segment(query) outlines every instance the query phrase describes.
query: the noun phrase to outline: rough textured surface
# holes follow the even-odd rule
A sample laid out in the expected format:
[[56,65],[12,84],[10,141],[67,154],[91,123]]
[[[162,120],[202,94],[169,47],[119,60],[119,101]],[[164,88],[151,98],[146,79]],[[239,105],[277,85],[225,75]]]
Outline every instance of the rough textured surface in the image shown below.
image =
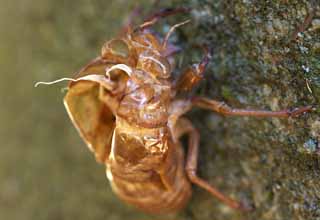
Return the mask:
[[[239,108],[260,108],[276,110],[283,108],[312,104],[318,108],[315,112],[296,119],[278,119],[228,118],[198,109],[187,115],[201,132],[201,148],[199,164],[199,174],[226,194],[256,205],[256,211],[244,214],[229,209],[195,186],[194,195],[188,206],[176,215],[156,218],[160,220],[251,219],[271,220],[294,219],[320,219],[320,161],[319,157],[320,125],[319,109],[320,93],[320,46],[319,9],[315,15],[310,26],[293,41],[289,41],[296,28],[303,22],[309,11],[317,5],[317,1],[263,1],[244,0],[226,1],[175,0],[165,2],[167,6],[185,5],[192,8],[192,23],[180,28],[173,40],[178,40],[186,50],[179,58],[179,67],[199,59],[199,51],[192,49],[191,44],[208,44],[213,50],[213,57],[206,74],[206,79],[198,88],[197,93],[220,100]],[[89,1],[35,0],[32,4],[19,0],[11,1],[1,0],[0,23],[2,28],[0,50],[0,64],[3,72],[0,87],[1,104],[0,113],[0,134],[2,145],[0,149],[0,219],[121,219],[136,220],[153,219],[120,202],[113,194],[104,176],[104,168],[97,165],[69,121],[62,104],[63,92],[59,92],[60,85],[33,89],[34,81],[49,80],[67,76],[97,54],[104,40],[113,36],[133,6],[125,1]],[[173,18],[158,27],[161,32],[172,24],[191,17],[187,15]],[[152,6],[144,4],[144,9],[149,10]]]

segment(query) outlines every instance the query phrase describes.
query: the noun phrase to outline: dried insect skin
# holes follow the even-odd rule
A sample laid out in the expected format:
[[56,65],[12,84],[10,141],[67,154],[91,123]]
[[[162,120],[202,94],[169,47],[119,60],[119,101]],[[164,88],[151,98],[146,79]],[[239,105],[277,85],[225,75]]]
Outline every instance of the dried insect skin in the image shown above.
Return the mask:
[[155,128],[149,128],[137,127],[130,125],[123,119],[118,120],[114,135],[111,152],[107,166],[107,175],[112,185],[113,190],[117,193],[120,198],[148,212],[155,213],[165,213],[175,211],[183,207],[189,198],[191,194],[190,184],[185,175],[184,166],[184,158],[181,146],[176,145],[171,139],[167,127]]
[[[188,120],[181,117],[194,106],[201,107],[229,115],[242,115],[269,117],[284,117],[295,116],[310,110],[310,106],[291,111],[287,110],[276,112],[233,109],[220,102],[197,97],[180,101],[175,98],[176,93],[191,90],[202,77],[203,72],[208,62],[209,56],[207,50],[202,61],[183,72],[178,80],[172,78],[171,74],[173,66],[173,55],[179,48],[167,42],[170,33],[161,41],[157,36],[147,29],[161,17],[176,13],[169,10],[157,14],[134,30],[127,28],[127,33],[122,37],[108,41],[102,48],[101,55],[93,60],[80,71],[76,77],[76,81],[70,83],[64,102],[71,119],[90,149],[95,155],[97,161],[106,165],[107,169],[107,176],[116,194],[122,199],[146,212],[153,213],[168,213],[177,211],[184,207],[191,195],[191,182],[198,185],[226,204],[233,208],[244,210],[248,208],[222,194],[213,187],[196,175],[199,143],[199,134]],[[178,139],[186,133],[189,137],[189,147],[186,158]],[[183,12],[182,8],[175,12]]]
[[[69,114],[80,133],[96,156],[97,161],[105,163],[107,167],[107,176],[111,183],[113,190],[124,200],[147,212],[156,213],[165,213],[179,210],[185,205],[191,195],[191,187],[184,170],[184,154],[179,143],[173,141],[171,131],[167,125],[170,114],[169,109],[174,93],[170,77],[171,67],[168,56],[171,52],[161,48],[161,44],[155,36],[144,29],[136,33],[128,33],[127,37],[107,42],[102,49],[102,55],[78,73],[79,82],[71,82],[65,101]],[[115,50],[116,43],[121,43],[127,46],[125,53]],[[107,75],[103,81],[97,82],[96,75],[105,75],[107,70]],[[117,68],[108,72],[116,64],[122,64],[123,69]],[[85,76],[92,76],[92,80],[80,80]]]

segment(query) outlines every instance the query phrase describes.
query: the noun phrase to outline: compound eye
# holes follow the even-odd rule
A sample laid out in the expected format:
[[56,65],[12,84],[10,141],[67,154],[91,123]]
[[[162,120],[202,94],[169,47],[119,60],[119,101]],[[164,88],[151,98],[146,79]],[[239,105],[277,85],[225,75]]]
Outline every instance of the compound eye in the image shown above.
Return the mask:
[[104,44],[101,51],[101,56],[106,59],[109,59],[115,56],[116,57],[125,59],[129,57],[129,52],[130,54],[129,48],[126,42],[122,40],[118,39],[113,39],[115,40],[111,40]]

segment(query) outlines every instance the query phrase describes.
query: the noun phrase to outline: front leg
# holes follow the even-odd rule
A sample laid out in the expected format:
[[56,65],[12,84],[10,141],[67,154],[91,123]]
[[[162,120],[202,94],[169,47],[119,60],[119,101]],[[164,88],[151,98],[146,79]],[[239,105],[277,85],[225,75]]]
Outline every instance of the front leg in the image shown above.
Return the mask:
[[188,68],[182,73],[180,78],[179,78],[175,84],[175,87],[176,91],[181,92],[186,92],[192,90],[193,87],[197,85],[199,81],[203,79],[203,75],[207,65],[209,61],[210,54],[208,49],[207,47],[203,47],[204,53],[204,55],[200,63],[192,65],[192,66]]
[[312,106],[307,106],[291,109],[286,109],[278,111],[259,110],[255,110],[239,109],[229,107],[228,105],[223,102],[221,102],[202,97],[194,97],[191,102],[195,106],[217,112],[227,116],[233,116],[231,115],[238,116],[244,116],[265,117],[277,117],[281,118],[296,117],[304,113],[312,110]]
[[162,18],[163,18],[180,13],[185,13],[190,11],[190,9],[181,7],[179,8],[166,8],[159,11],[153,14],[146,19],[145,19],[144,23],[137,27],[135,30],[136,31],[140,30],[140,31],[150,27],[154,25],[156,23]]

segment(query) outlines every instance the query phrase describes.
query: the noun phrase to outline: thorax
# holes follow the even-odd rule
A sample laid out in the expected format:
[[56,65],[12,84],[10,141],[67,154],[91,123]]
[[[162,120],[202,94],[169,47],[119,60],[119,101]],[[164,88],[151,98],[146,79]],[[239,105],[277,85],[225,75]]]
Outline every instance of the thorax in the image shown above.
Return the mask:
[[156,82],[152,79],[148,78],[143,71],[138,71],[138,70],[134,72],[134,74],[126,83],[126,88],[122,98],[120,100],[116,115],[121,116],[119,117],[126,119],[134,128],[134,125],[141,128],[158,128],[165,127],[167,124],[169,113],[168,111],[172,95],[170,84],[166,81]]

